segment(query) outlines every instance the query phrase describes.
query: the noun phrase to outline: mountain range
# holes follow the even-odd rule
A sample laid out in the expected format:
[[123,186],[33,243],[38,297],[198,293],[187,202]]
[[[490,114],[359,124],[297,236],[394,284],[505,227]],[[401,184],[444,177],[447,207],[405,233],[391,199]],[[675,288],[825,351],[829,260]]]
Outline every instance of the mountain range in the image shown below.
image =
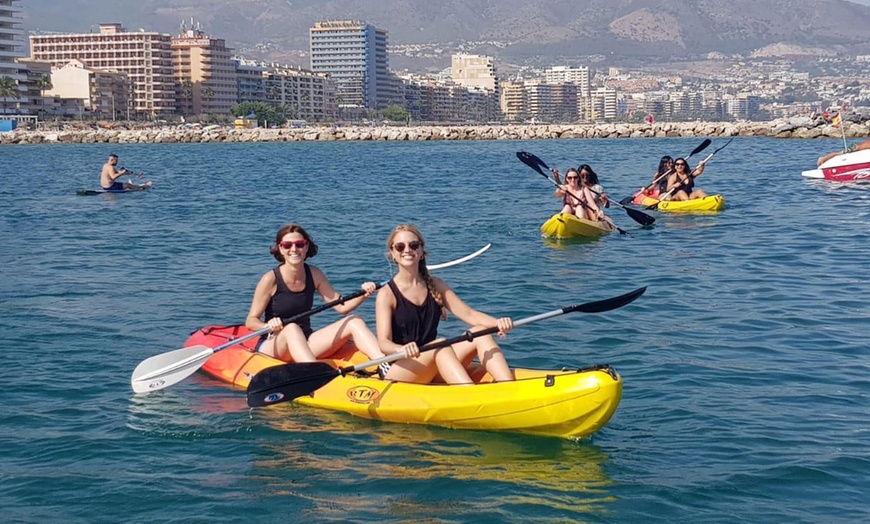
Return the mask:
[[23,26],[27,31],[84,32],[96,31],[99,23],[120,22],[129,30],[144,30],[178,34],[181,21],[197,20],[209,35],[226,39],[229,46],[244,54],[278,54],[296,51],[303,58],[308,47],[308,29],[318,20],[360,19],[388,31],[391,46],[416,44],[447,47],[488,54],[513,63],[553,63],[597,55],[614,62],[621,60],[646,61],[685,60],[712,52],[747,55],[760,48],[778,45],[789,52],[870,53],[870,7],[843,0],[443,0],[436,2],[425,0],[63,0],[63,9],[58,8],[58,0],[23,0],[24,15]]

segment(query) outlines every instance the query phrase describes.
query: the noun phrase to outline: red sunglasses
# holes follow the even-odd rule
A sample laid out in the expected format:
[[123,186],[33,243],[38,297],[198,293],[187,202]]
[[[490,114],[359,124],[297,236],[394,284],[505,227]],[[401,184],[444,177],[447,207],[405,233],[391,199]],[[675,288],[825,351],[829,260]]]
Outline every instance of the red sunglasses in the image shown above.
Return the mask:
[[290,241],[284,241],[277,244],[282,248],[286,250],[290,250],[294,246],[299,250],[303,249],[308,245],[308,241],[303,239],[304,240]]

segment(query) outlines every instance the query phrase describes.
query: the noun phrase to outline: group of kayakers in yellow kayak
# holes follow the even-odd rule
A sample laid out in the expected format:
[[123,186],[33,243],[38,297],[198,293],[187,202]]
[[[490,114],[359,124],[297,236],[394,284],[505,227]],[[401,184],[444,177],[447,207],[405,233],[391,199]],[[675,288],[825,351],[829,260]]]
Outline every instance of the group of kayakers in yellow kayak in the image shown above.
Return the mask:
[[[610,207],[607,195],[600,183],[598,176],[588,164],[583,164],[578,168],[569,168],[565,174],[565,182],[562,183],[560,172],[556,169],[551,170],[558,188],[553,192],[554,197],[562,200],[561,213],[574,215],[579,218],[595,222],[610,221],[602,209]],[[701,189],[695,186],[695,179],[704,172],[705,164],[703,160],[692,170],[686,158],[679,157],[675,159],[666,155],[661,158],[650,185],[638,191],[634,196],[634,203],[639,204],[646,198],[662,201],[686,201],[706,198],[707,194]]]
[[473,328],[498,327],[500,337],[514,328],[510,318],[496,318],[472,308],[459,298],[446,282],[429,274],[427,269],[425,241],[417,227],[403,223],[394,229],[387,239],[387,258],[398,266],[397,272],[387,285],[377,292],[376,307],[377,337],[360,317],[350,314],[378,289],[374,282],[364,282],[361,287],[366,293],[333,309],[346,317],[316,331],[312,330],[308,319],[283,326],[282,319],[312,309],[315,290],[327,303],[340,297],[322,271],[305,261],[317,255],[318,247],[313,238],[298,224],[287,224],[278,230],[270,252],[280,264],[262,276],[256,288],[245,325],[253,331],[271,328],[269,334],[260,339],[256,350],[284,361],[309,362],[330,357],[351,339],[360,351],[373,360],[389,354],[402,353],[406,356],[390,365],[381,363],[377,373],[384,379],[405,382],[428,383],[439,378],[449,384],[473,384],[466,368],[476,356],[495,382],[512,381],[514,377],[500,348],[490,334],[421,354],[420,347],[436,339],[439,322],[449,311]]

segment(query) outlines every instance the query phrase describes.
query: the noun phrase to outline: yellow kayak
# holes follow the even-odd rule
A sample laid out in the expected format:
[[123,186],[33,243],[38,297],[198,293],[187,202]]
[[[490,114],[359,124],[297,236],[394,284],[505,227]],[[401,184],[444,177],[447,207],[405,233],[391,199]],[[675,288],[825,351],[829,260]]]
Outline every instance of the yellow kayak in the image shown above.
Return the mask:
[[[299,397],[294,401],[304,405],[340,411],[365,418],[393,422],[427,424],[463,429],[506,431],[566,438],[581,438],[590,435],[605,425],[615,412],[620,401],[623,381],[619,374],[606,364],[582,369],[552,370],[514,369],[516,382],[493,383],[482,367],[471,374],[477,383],[473,385],[417,384],[392,382],[354,374],[335,378],[309,396]],[[252,351],[255,341],[251,340],[214,353],[201,369],[215,378],[246,389],[252,377],[262,370],[285,362]],[[213,348],[251,332],[243,326],[212,326],[199,329],[189,338],[185,346],[203,345]],[[337,366],[366,362],[366,357],[349,345],[336,354],[335,359],[322,361]]]
[[558,213],[545,222],[541,227],[542,236],[553,238],[596,238],[609,234],[615,230],[614,226],[608,221],[592,221],[580,218],[572,214],[566,213]]
[[658,204],[657,210],[662,212],[691,213],[695,213],[718,212],[725,208],[725,201],[723,195],[715,194],[703,198],[684,201],[661,201],[647,197],[642,200],[642,206],[649,206]]

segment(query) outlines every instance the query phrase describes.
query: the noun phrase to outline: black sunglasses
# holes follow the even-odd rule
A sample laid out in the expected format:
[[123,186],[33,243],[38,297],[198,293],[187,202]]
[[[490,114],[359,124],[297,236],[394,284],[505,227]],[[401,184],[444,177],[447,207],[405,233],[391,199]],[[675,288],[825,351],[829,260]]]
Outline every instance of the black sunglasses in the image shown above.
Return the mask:
[[[397,242],[392,245],[393,249],[400,253],[405,251],[406,243],[402,242]],[[415,251],[419,249],[422,243],[418,241],[412,241],[406,244],[408,248],[409,246],[412,251]]]

